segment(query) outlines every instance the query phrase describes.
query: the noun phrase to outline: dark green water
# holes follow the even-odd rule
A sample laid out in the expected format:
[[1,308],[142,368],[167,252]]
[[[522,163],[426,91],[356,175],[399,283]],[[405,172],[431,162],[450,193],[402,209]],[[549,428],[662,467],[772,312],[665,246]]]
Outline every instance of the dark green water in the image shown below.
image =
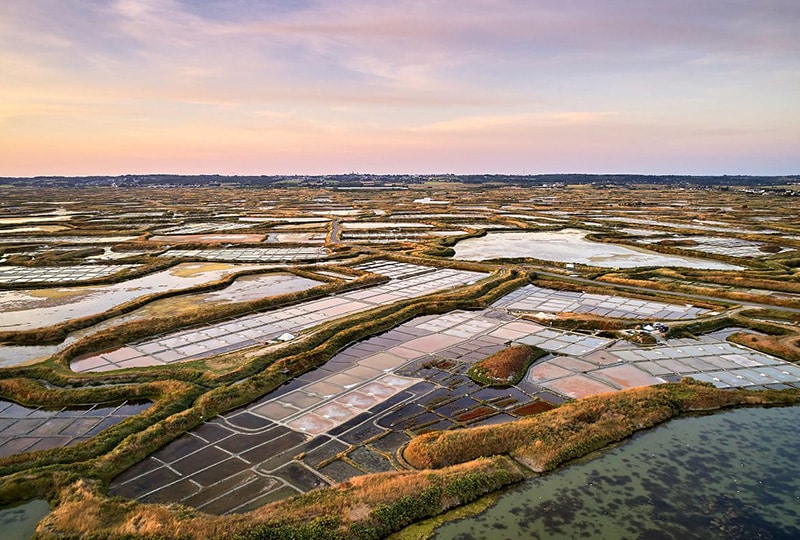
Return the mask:
[[30,540],[39,521],[51,512],[47,501],[41,500],[32,500],[20,504],[4,507],[0,507],[0,537],[4,540]]
[[800,407],[765,409],[741,409],[708,416],[680,419],[637,436],[627,443],[604,452],[600,456],[526,482],[518,488],[503,495],[497,504],[478,516],[448,523],[438,528],[435,539],[567,539],[577,538],[672,540],[707,539],[800,539]]

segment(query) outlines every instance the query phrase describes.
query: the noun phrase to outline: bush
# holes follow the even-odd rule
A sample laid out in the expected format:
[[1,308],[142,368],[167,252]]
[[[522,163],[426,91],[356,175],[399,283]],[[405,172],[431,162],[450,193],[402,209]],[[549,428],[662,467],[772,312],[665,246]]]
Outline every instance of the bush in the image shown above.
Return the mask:
[[503,387],[517,384],[524,376],[531,364],[537,359],[546,354],[544,350],[526,345],[515,345],[496,353],[476,363],[468,370],[467,375],[478,384]]
[[341,538],[338,529],[341,520],[336,516],[323,516],[307,523],[295,524],[259,524],[251,527],[247,530],[234,535],[231,540],[335,540]]

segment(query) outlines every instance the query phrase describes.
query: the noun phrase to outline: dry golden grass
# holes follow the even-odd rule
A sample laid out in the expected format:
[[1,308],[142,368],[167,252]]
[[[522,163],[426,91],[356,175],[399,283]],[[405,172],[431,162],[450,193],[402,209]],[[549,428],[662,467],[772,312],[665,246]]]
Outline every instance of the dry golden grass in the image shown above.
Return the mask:
[[558,313],[556,316],[556,324],[560,327],[569,325],[569,323],[576,323],[575,327],[596,329],[603,330],[619,330],[625,328],[629,323],[623,320],[599,316],[591,314],[571,313]]
[[176,505],[142,504],[103,496],[96,484],[82,479],[61,490],[55,510],[38,525],[36,538],[174,538],[197,539],[234,538],[315,538],[314,524],[324,523],[328,538],[369,538],[382,537],[418,519],[433,516],[524,478],[523,471],[510,459],[499,457],[479,460],[438,471],[416,471],[383,473],[357,478],[334,487],[320,489],[289,499],[270,504],[246,514],[223,516],[214,516]]
[[[667,292],[672,291],[702,296],[707,296],[739,302],[751,302],[796,308],[800,307],[800,301],[776,297],[769,294],[753,294],[740,291],[731,291],[717,288],[705,287],[685,281],[678,283],[667,283],[646,279],[632,279],[616,273],[610,273],[602,276],[597,280],[613,284],[641,287]],[[747,284],[754,288],[769,289],[774,286],[769,283],[758,280],[748,280]],[[731,277],[722,284],[729,285],[744,286],[745,283],[733,282]],[[699,302],[693,301],[694,305],[703,306]]]
[[468,372],[468,376],[480,384],[497,385],[507,386],[518,382],[525,373],[532,362],[543,355],[545,351],[526,345],[515,345],[489,356],[473,365]]
[[404,456],[408,463],[420,469],[444,467],[485,456],[504,454],[510,455],[536,471],[549,470],[568,460],[581,456],[627,437],[639,430],[654,426],[686,411],[712,410],[739,405],[779,403],[795,403],[800,401],[800,391],[726,391],[695,383],[685,382],[635,389],[597,396],[566,404],[558,408],[535,416],[510,423],[426,434],[413,439],[405,449]]
[[[548,276],[540,276],[531,281],[537,286],[559,290],[600,294],[610,294],[609,288],[601,282],[606,282],[614,284],[639,286],[649,290],[650,292],[628,290],[623,294],[627,297],[653,301],[659,301],[669,303],[675,302],[676,298],[668,295],[671,288],[668,284],[647,278],[643,279],[633,278],[626,273],[618,272],[607,272],[603,271],[599,273],[595,272],[597,283],[593,285],[582,283],[571,282],[567,279],[559,279]],[[721,305],[707,300],[693,299],[692,304],[698,307],[717,311],[721,309]],[[664,273],[674,279],[681,276],[668,269],[658,269],[657,275]]]
[[800,362],[800,348],[797,343],[796,335],[791,337],[779,336],[772,336],[742,332],[738,332],[728,337],[729,341],[781,358],[791,362]]
[[[47,402],[100,401],[124,389],[125,399],[140,396],[158,400],[153,409],[130,420],[132,426],[96,439],[92,451],[51,460],[53,451],[32,464],[14,462],[16,472],[0,477],[0,487],[14,486],[16,499],[61,490],[60,505],[39,531],[43,537],[95,537],[278,538],[380,537],[414,519],[433,514],[522,477],[510,457],[476,460],[443,469],[391,473],[368,477],[278,503],[242,516],[212,517],[180,506],[146,505],[104,497],[101,490],[115,474],[202,421],[204,417],[252,400],[287,379],[322,363],[344,345],[420,314],[479,307],[508,284],[493,278],[494,283],[396,306],[392,314],[386,309],[327,326],[301,351],[299,339],[279,354],[266,350],[239,353],[199,363],[114,374],[77,375],[67,370],[71,354],[88,353],[157,332],[270,307],[273,302],[217,310],[183,309],[164,314],[139,327],[128,326],[80,344],[59,357],[61,363],[7,371],[0,390],[22,401],[38,402],[46,399],[34,381],[48,381],[61,389]],[[729,392],[675,384],[666,390],[641,390],[623,398],[605,397],[539,415],[526,422],[479,431],[465,430],[465,438],[449,440],[450,432],[430,439],[429,458],[457,460],[487,452],[504,452],[536,467],[550,467],[685,411],[773,401],[797,401],[797,394]],[[688,206],[673,208],[675,193],[661,186],[630,185],[623,189],[586,187],[542,190],[534,186],[494,188],[459,185],[449,181],[384,192],[362,208],[382,208],[387,214],[407,208],[409,199],[430,195],[432,189],[446,190],[462,203],[488,204],[498,208],[528,200],[532,211],[549,211],[557,205],[576,211],[596,209],[599,200],[613,201],[613,207],[639,207],[646,201],[648,210],[669,219],[721,219],[734,225],[747,215],[762,215],[746,206],[769,207],[785,218],[793,209],[781,199],[749,196],[732,191],[713,191],[714,204],[737,209],[721,216],[714,213],[687,215],[687,209],[704,206],[709,192],[690,190],[680,192]],[[741,294],[755,288],[800,293],[798,258],[769,258],[740,273],[679,270],[624,271],[608,275],[654,291],[686,291],[743,300],[770,298]],[[323,194],[333,204],[352,203],[352,196],[333,190],[301,189],[293,183],[290,201],[285,189],[254,190],[185,188],[125,190],[147,205],[177,212],[204,208],[206,200],[223,201],[245,213],[267,200],[276,200],[275,214],[290,216],[313,209],[304,205]],[[435,258],[449,254],[453,237],[428,246],[405,242],[389,248],[333,246],[336,257],[384,258],[431,265],[493,272],[497,267],[491,263],[463,262]],[[81,320],[76,326],[5,336],[23,343],[62,340],[68,330],[86,326],[112,315],[108,312],[97,320]],[[797,348],[797,334],[756,338],[757,346],[776,355],[784,348]],[[19,259],[25,264],[66,264],[96,251],[49,253],[37,260]],[[616,328],[621,322],[571,316],[571,321],[559,321],[560,327]],[[135,258],[144,274],[179,263],[153,255]],[[109,230],[76,219],[63,234],[107,235]],[[109,192],[90,190],[83,196],[85,208],[105,209]],[[125,244],[131,250],[147,249],[152,226],[138,223],[139,241]],[[608,294],[608,287],[552,281],[558,286]],[[22,187],[12,195],[21,202],[40,199],[41,191]],[[699,332],[736,319],[709,321],[691,328]],[[635,296],[669,300],[669,293],[642,293]],[[335,281],[323,278],[329,284],[319,295],[341,290]],[[347,288],[383,278],[365,275]],[[71,191],[54,191],[54,201],[74,196]],[[255,225],[246,232],[263,233],[270,231],[269,225]],[[578,272],[591,277],[600,270],[578,266]],[[721,292],[716,285],[741,287],[742,291]],[[507,376],[514,366],[498,364],[496,369]],[[158,388],[148,382],[160,379],[175,380]],[[527,220],[515,220],[520,229],[533,228]],[[434,222],[438,228],[449,228],[459,222]],[[345,267],[338,270],[356,276],[364,274]],[[493,215],[486,220],[498,223],[508,218]],[[418,257],[399,251],[412,249],[419,247]],[[123,383],[137,383],[137,390],[121,388]],[[105,385],[90,392],[79,385]],[[81,477],[99,479],[97,485],[77,479]],[[121,274],[96,283],[120,281]],[[484,411],[474,408],[464,420]],[[773,223],[788,235],[795,231]],[[536,201],[538,194],[555,202]],[[288,303],[309,297],[284,298]],[[773,301],[792,306],[786,298]],[[542,266],[564,267],[541,261]],[[435,443],[451,444],[437,449]]]
[[746,309],[739,312],[742,316],[758,320],[789,322],[800,323],[800,313],[785,311],[778,309]]
[[164,505],[142,505],[134,502],[108,498],[99,494],[96,485],[84,480],[80,480],[62,491],[59,495],[59,504],[55,510],[40,523],[37,529],[36,538],[64,538],[113,537],[198,538],[203,538],[197,533],[204,530],[209,538],[217,538],[233,533],[235,529],[235,520],[201,514],[193,514],[190,519],[184,519],[175,508]]

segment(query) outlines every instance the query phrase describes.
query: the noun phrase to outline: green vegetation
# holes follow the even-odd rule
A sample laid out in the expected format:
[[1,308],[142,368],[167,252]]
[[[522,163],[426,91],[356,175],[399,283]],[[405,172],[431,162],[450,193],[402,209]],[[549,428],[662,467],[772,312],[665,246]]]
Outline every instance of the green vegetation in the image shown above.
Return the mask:
[[389,536],[387,540],[427,540],[432,537],[436,528],[445,523],[456,520],[479,514],[494,505],[499,497],[500,491],[487,495],[473,502],[452,509],[444,513],[415,523]]
[[[609,273],[598,278],[602,281],[615,284],[655,289],[669,293],[670,291],[701,296],[712,296],[727,299],[733,302],[757,302],[766,304],[796,308],[800,308],[800,300],[778,297],[768,294],[770,285],[761,281],[750,281],[754,286],[759,285],[765,288],[764,294],[759,294],[744,290],[704,286],[702,286],[702,280],[693,278],[686,281],[672,280],[668,282],[649,279],[635,279],[621,273]],[[736,283],[735,278],[726,278],[729,284]]]
[[[104,430],[88,441],[72,446],[13,455],[0,459],[0,503],[33,497],[47,497],[63,482],[80,473],[88,477],[115,474],[142,459],[158,446],[146,445],[146,437],[157,425],[166,432],[203,391],[199,387],[181,381],[167,380],[143,384],[119,385],[95,388],[53,389],[28,379],[1,379],[0,384],[0,396],[30,406],[60,407],[102,403],[118,403],[124,400],[151,400],[155,403],[145,411]],[[94,460],[99,454],[115,458],[114,468],[109,470],[103,459]]]
[[753,319],[783,321],[793,323],[800,323],[800,313],[785,311],[778,309],[750,309],[740,311],[740,315]]

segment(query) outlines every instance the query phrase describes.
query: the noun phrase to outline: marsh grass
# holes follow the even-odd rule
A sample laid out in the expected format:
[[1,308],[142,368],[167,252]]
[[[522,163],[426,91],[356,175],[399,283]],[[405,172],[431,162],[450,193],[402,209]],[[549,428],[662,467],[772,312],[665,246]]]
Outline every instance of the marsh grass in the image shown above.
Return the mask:
[[786,311],[778,309],[747,309],[740,312],[742,316],[754,319],[760,319],[764,320],[769,319],[774,319],[779,321],[783,321],[795,323],[800,323],[800,313]]
[[359,477],[332,487],[315,490],[293,498],[273,503],[242,515],[212,516],[177,505],[142,504],[104,496],[101,484],[63,474],[54,512],[39,525],[37,538],[179,538],[290,539],[342,538],[375,539],[384,537],[422,519],[435,516],[523,479],[528,474],[517,462],[535,471],[548,470],[678,415],[743,405],[786,405],[800,402],[800,391],[725,391],[691,381],[641,388],[575,401],[531,418],[505,424],[427,434],[413,439],[405,449],[404,458],[421,470],[381,473]]
[[[648,288],[662,291],[667,295],[671,291],[695,295],[708,296],[729,300],[735,302],[757,302],[771,305],[800,308],[800,301],[792,299],[776,297],[766,293],[762,294],[755,294],[701,286],[684,282],[677,282],[669,283],[647,279],[636,279],[620,273],[609,273],[597,278],[606,283]],[[729,278],[727,285],[732,285]],[[694,305],[701,305],[694,301]]]
[[[166,380],[144,384],[107,386],[96,388],[60,389],[49,388],[36,381],[21,379],[2,379],[0,383],[0,396],[27,406],[38,406],[54,408],[117,403],[127,400],[148,400],[154,403],[148,409],[102,431],[87,441],[71,446],[16,454],[0,459],[0,501],[13,501],[13,493],[18,493],[19,489],[8,489],[14,486],[25,486],[28,475],[35,479],[26,498],[36,495],[46,497],[47,491],[36,491],[44,485],[51,489],[57,474],[73,474],[81,471],[91,477],[114,474],[142,459],[155,448],[137,444],[137,438],[149,430],[158,429],[165,431],[171,424],[169,419],[190,407],[202,391],[198,386],[175,380]],[[92,460],[96,456],[108,453],[113,456],[116,451],[124,461],[111,468],[106,467],[101,460]],[[50,484],[35,474],[50,471]]]
[[534,361],[546,354],[544,350],[526,345],[515,345],[489,356],[477,362],[468,370],[467,374],[472,380],[481,385],[505,387],[516,384],[520,381]]
[[348,283],[332,282],[300,291],[243,302],[212,305],[200,305],[178,318],[170,315],[125,323],[99,332],[82,339],[63,350],[55,356],[56,361],[67,367],[71,359],[94,352],[108,349],[147,337],[166,333],[188,327],[215,322],[253,312],[290,306],[302,302],[386,281],[383,277],[372,275],[359,278]]
[[[624,285],[643,286],[652,292],[646,293],[642,291],[624,290],[624,297],[668,303],[675,303],[682,304],[686,303],[686,299],[669,295],[669,289],[665,284],[644,280],[637,281],[631,280],[627,283],[620,273],[601,273],[594,277],[610,283],[618,283]],[[609,291],[609,287],[601,285],[596,286],[586,283],[578,283],[546,276],[538,276],[531,282],[540,287],[577,292],[582,292],[606,295],[614,295],[615,291]],[[692,299],[692,305],[711,310],[720,310],[724,304],[711,302],[706,300]]]
[[563,463],[628,437],[638,430],[649,428],[676,416],[692,411],[704,411],[744,405],[793,404],[800,401],[800,390],[772,391],[723,390],[691,381],[638,388],[588,398],[565,404],[555,409],[510,423],[425,434],[414,439],[404,448],[403,456],[409,464],[419,469],[445,467],[491,455],[510,455],[534,471],[551,470]]
[[[259,398],[292,378],[321,365],[341,348],[421,314],[441,313],[456,309],[474,309],[481,308],[527,281],[527,276],[513,271],[501,271],[462,289],[434,294],[333,321],[276,353],[255,357],[224,374],[210,374],[188,366],[168,366],[153,370],[133,370],[122,373],[99,373],[92,376],[65,375],[52,363],[4,371],[1,378],[7,397],[41,405],[70,404],[103,401],[119,396],[121,400],[150,395],[156,404],[150,409],[102,432],[91,440],[73,447],[19,455],[0,462],[1,472],[7,475],[0,479],[0,493],[12,500],[23,492],[44,494],[60,486],[57,482],[78,475],[106,484],[115,476],[159,448],[216,415]],[[55,391],[32,379],[54,380],[62,384],[94,384],[115,385],[96,388],[64,388]]]
[[[149,274],[167,269],[179,263],[180,261],[147,256],[139,261],[128,261],[140,264],[142,266],[126,269],[108,276],[87,280],[82,280],[71,283],[58,283],[58,287],[71,286],[89,286],[108,285],[144,276]],[[53,287],[53,283],[46,281],[42,282],[8,283],[3,284],[3,289],[21,289],[46,288]],[[69,266],[76,261],[67,261]],[[99,261],[95,264],[103,264],[105,261]],[[29,264],[26,266],[39,266],[37,265]],[[113,262],[107,262],[107,264],[116,264]]]
[[436,471],[389,472],[360,477],[333,487],[323,488],[286,500],[276,502],[245,514],[225,516],[214,516],[176,505],[143,504],[103,496],[99,485],[83,480],[72,482],[58,493],[56,510],[39,525],[37,538],[107,538],[266,539],[373,539],[382,538],[418,520],[437,515],[457,506],[474,501],[479,497],[525,478],[522,469],[510,459],[495,457]]
[[744,332],[738,332],[729,336],[727,340],[785,360],[796,363],[800,362],[800,348],[797,340],[787,339],[783,339],[777,336],[763,335],[755,334]]

